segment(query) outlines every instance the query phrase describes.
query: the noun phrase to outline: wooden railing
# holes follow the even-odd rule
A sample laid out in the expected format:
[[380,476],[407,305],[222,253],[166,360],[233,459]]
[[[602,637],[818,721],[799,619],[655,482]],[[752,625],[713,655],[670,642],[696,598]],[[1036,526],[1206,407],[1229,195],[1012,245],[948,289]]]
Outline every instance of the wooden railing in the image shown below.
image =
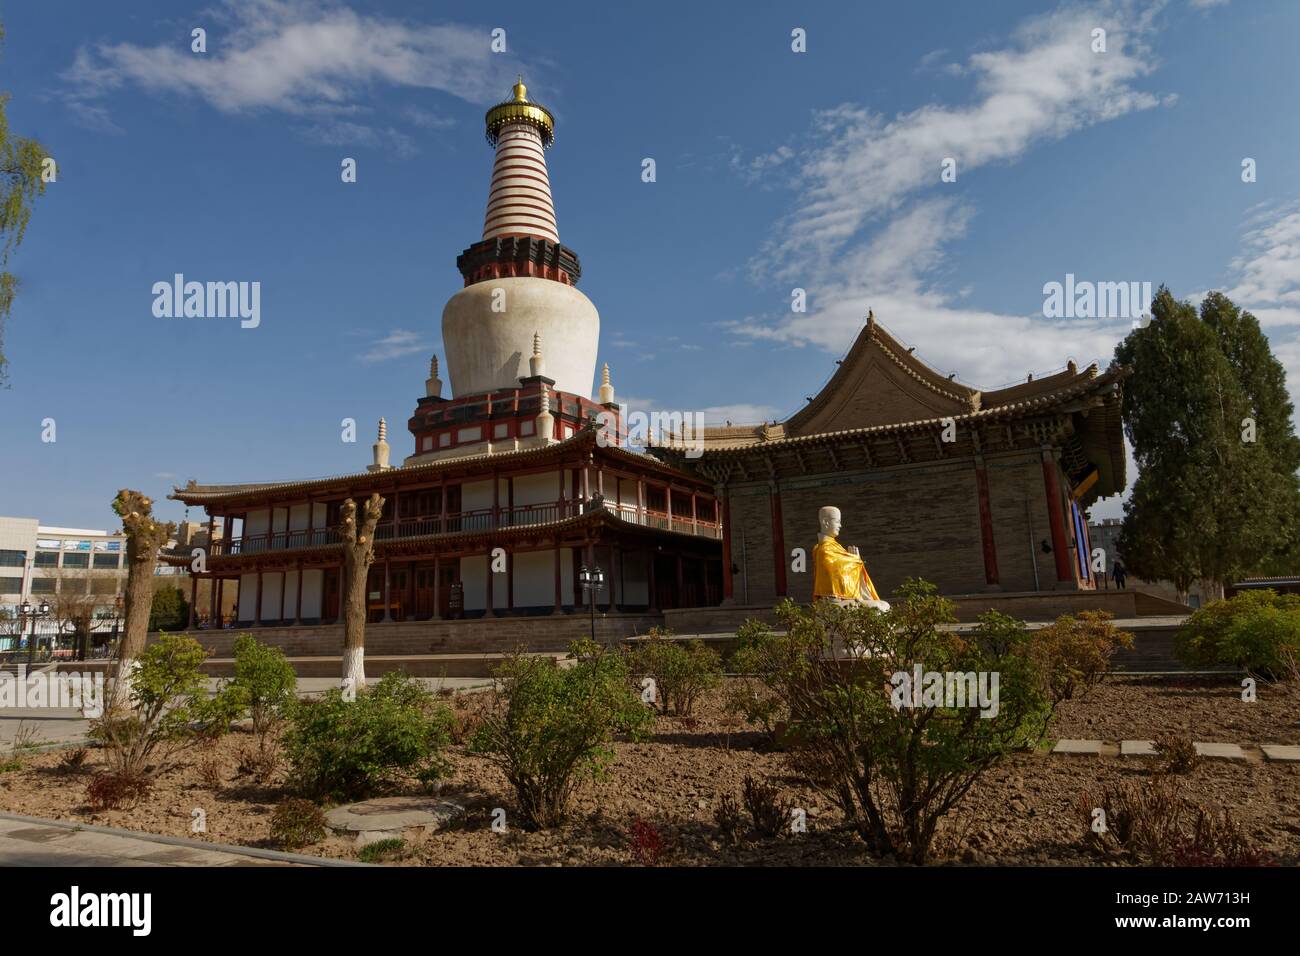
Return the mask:
[[[579,515],[583,512],[583,502],[574,499],[496,509],[487,508],[440,515],[399,519],[378,524],[375,537],[378,542],[443,534],[487,531],[549,524]],[[333,529],[303,530],[261,533],[216,541],[211,552],[215,556],[233,556],[334,545],[342,541],[339,532]],[[670,521],[667,513],[606,501],[603,507],[628,523],[717,539],[723,537],[719,523],[674,514]]]

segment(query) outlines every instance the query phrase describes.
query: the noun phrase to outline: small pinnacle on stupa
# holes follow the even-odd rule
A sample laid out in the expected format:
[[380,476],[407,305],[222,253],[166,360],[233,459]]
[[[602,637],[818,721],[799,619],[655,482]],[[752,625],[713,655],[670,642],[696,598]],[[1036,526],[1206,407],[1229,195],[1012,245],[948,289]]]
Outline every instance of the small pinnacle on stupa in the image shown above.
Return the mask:
[[541,350],[540,337],[540,332],[535,331],[533,338],[533,351],[529,361],[530,376],[540,376],[544,374],[544,364]]
[[608,363],[604,363],[602,370],[602,382],[599,391],[599,404],[608,405],[614,403],[614,391],[611,381],[609,367]]

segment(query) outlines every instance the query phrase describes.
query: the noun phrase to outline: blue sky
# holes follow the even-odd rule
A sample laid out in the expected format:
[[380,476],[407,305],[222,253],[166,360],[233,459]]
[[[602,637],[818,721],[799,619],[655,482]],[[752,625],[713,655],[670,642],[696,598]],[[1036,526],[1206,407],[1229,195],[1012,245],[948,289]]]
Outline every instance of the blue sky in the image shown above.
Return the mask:
[[[1207,2],[592,5],[263,2],[196,4],[146,1],[126,5],[62,2],[8,6],[0,79],[13,129],[44,141],[59,165],[11,267],[22,283],[5,339],[10,387],[0,393],[0,511],[67,526],[113,526],[109,503],[119,486],[140,487],[161,501],[174,483],[298,478],[356,470],[368,463],[374,421],[387,416],[396,459],[411,452],[405,427],[440,339],[441,305],[461,285],[454,257],[480,235],[491,156],[481,116],[523,72],[532,96],[554,110],[558,136],[548,158],[562,241],[583,258],[582,288],[602,313],[602,349],[621,399],[741,421],[787,417],[826,380],[868,309],[940,370],[987,389],[1077,362],[1107,361],[1130,320],[1044,319],[1043,285],[1073,272],[1080,280],[1165,282],[1181,297],[1220,287],[1259,315],[1294,380],[1300,374],[1300,126],[1294,121],[1300,5],[1282,0]],[[261,282],[261,324],[154,317],[152,285],[180,272],[190,279]],[[360,423],[356,445],[339,441],[341,418]],[[190,52],[192,28],[207,29],[207,54]],[[358,183],[341,183],[340,161],[357,159]],[[793,287],[808,290],[808,312],[790,312]],[[943,158],[957,159],[957,181],[939,181]],[[507,53],[490,52],[492,29],[505,28]],[[807,53],[791,51],[792,29],[807,30]],[[1243,158],[1257,161],[1257,182],[1241,182]],[[657,182],[641,181],[643,158],[656,159]],[[1095,27],[1107,30],[1104,55],[1089,48]],[[44,418],[56,420],[57,442],[40,441]]]

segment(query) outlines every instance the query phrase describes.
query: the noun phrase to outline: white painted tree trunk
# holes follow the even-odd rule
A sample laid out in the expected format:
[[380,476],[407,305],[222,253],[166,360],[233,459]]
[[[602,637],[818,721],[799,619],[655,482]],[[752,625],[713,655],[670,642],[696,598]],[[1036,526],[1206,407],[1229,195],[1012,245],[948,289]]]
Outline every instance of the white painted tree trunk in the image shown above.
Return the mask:
[[361,692],[365,686],[364,659],[364,646],[344,649],[342,660],[342,677],[345,687],[349,687],[355,692]]

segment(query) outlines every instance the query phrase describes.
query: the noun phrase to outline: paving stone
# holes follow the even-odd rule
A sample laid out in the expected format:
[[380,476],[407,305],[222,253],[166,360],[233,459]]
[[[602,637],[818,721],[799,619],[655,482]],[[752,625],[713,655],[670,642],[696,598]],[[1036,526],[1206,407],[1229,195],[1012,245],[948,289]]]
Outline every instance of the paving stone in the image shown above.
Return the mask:
[[1267,760],[1282,762],[1300,762],[1300,745],[1265,744],[1260,746]]
[[1154,740],[1122,740],[1120,744],[1120,754],[1124,757],[1153,757],[1158,755],[1154,747]]
[[1244,761],[1246,757],[1240,746],[1236,744],[1226,743],[1212,743],[1194,742],[1194,748],[1200,756],[1210,759],[1218,759]]
[[1075,755],[1100,755],[1102,751],[1102,740],[1061,739],[1057,741],[1052,751],[1053,753]]
[[342,832],[377,834],[373,839],[385,839],[410,827],[421,827],[429,831],[436,831],[466,813],[462,805],[432,796],[397,796],[379,798],[333,808],[326,813],[326,822],[332,829]]

